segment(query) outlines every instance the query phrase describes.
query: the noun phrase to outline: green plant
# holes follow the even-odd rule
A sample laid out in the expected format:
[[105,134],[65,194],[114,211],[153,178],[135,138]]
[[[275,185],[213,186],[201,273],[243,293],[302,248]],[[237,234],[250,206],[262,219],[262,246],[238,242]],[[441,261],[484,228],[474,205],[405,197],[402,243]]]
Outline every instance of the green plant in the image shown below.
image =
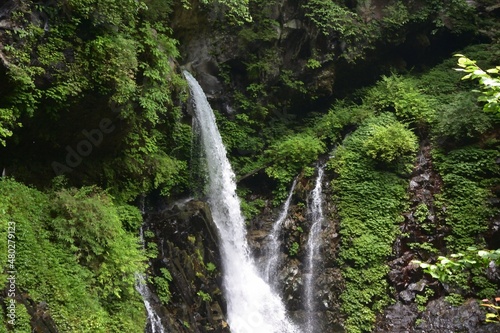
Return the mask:
[[309,58],[306,64],[306,67],[310,69],[316,69],[321,67],[321,63],[317,60],[313,58]]
[[454,293],[452,293],[446,296],[445,297],[446,302],[453,306],[459,306],[463,304],[464,302],[464,298],[462,295]]
[[414,263],[418,265],[434,278],[443,283],[449,284],[466,292],[470,292],[474,288],[476,289],[475,294],[481,297],[491,297],[495,294],[496,290],[493,283],[489,281],[485,276],[485,271],[491,261],[497,262],[500,258],[500,250],[478,250],[474,247],[470,247],[467,251],[461,253],[451,254],[449,257],[439,256],[437,262],[432,264],[416,260]]
[[206,270],[209,272],[214,272],[216,269],[215,263],[214,265],[212,262],[210,262],[206,264]]
[[421,312],[425,311],[426,305],[429,300],[429,298],[433,296],[434,295],[434,291],[432,289],[426,288],[423,295],[421,294],[417,294],[415,298],[415,302],[416,300],[418,310]]
[[417,251],[422,250],[429,254],[438,254],[439,252],[439,250],[435,248],[432,244],[427,242],[422,242],[424,243],[410,243],[408,244],[411,249]]
[[161,269],[160,267],[160,275],[156,276],[153,277],[153,279],[156,289],[158,297],[160,300],[162,304],[167,305],[169,302],[171,298],[171,293],[169,287],[170,283],[173,279],[168,269],[162,267]]
[[[141,299],[134,287],[136,274],[144,271],[146,259],[134,232],[127,231],[121,223],[119,214],[109,195],[95,187],[88,187],[80,189],[58,189],[45,194],[9,179],[3,178],[0,182],[0,191],[5,194],[0,198],[0,246],[6,248],[8,222],[16,221],[16,269],[23,274],[16,275],[16,287],[23,292],[23,302],[46,302],[52,318],[60,330],[71,332],[131,332],[140,331],[144,326],[145,316]],[[29,317],[24,306],[20,304],[19,313],[22,327],[29,327]],[[0,262],[1,266],[6,267],[7,255]],[[1,273],[0,277],[6,279],[5,273]]]
[[211,302],[212,300],[212,299],[210,295],[206,293],[201,290],[200,289],[197,293],[198,296],[205,302]]
[[455,142],[466,142],[474,138],[478,138],[489,130],[493,128],[494,120],[492,115],[481,111],[479,105],[475,102],[471,93],[460,92],[448,95],[454,99],[439,106],[433,131],[438,139],[450,139]]
[[[338,259],[338,263],[342,268],[342,275],[345,280],[345,288],[340,296],[342,300],[342,312],[347,316],[345,329],[349,332],[366,332],[372,330],[377,315],[390,301],[387,291],[389,287],[386,278],[389,269],[385,262],[392,251],[392,245],[398,233],[398,224],[402,220],[400,215],[406,208],[406,181],[392,169],[380,167],[366,152],[365,142],[372,136],[373,125],[382,126],[398,122],[393,116],[386,113],[379,116],[365,119],[353,133],[344,140],[342,146],[337,148],[334,159],[329,162],[329,166],[338,176],[331,185],[335,188],[334,199],[336,203],[340,220],[340,235],[342,240]],[[413,160],[414,152],[408,155],[408,161]],[[358,274],[361,270],[365,274]]]
[[434,103],[433,97],[425,94],[419,89],[417,83],[413,78],[393,74],[390,76],[384,76],[373,88],[369,89],[364,100],[365,104],[373,107],[376,112],[391,111],[401,120],[415,123],[420,127],[425,126],[433,120],[435,112],[433,108]]
[[403,156],[415,153],[418,147],[418,141],[416,135],[404,125],[398,122],[386,125],[379,125],[373,124],[370,129],[372,132],[371,136],[364,141],[364,147],[369,156],[387,163],[393,162]]
[[[490,313],[486,313],[486,322],[488,322],[500,324],[500,306],[496,305],[488,299],[483,299],[481,304],[479,305],[486,307],[494,312]],[[496,297],[494,302],[500,302],[500,297]]]
[[289,255],[292,256],[296,256],[298,253],[300,248],[300,244],[299,246],[298,242],[293,242],[290,247],[289,250]]
[[249,0],[221,0],[217,1],[211,0],[201,0],[201,3],[214,5],[215,4],[221,4],[225,9],[223,12],[229,21],[229,22],[237,25],[241,25],[247,22],[252,22],[252,17],[250,14],[248,4],[249,6]]
[[483,110],[496,113],[498,117],[500,113],[500,78],[497,76],[500,70],[500,66],[485,70],[481,69],[476,63],[476,61],[470,59],[460,54],[456,54],[455,56],[459,57],[457,61],[459,68],[455,70],[469,73],[462,77],[462,80],[470,79],[479,81],[481,89],[482,96],[478,97],[478,101],[483,102],[484,103]]
[[272,164],[265,169],[267,174],[278,181],[278,192],[277,201],[286,198],[287,189],[286,188],[291,182],[294,177],[317,159],[319,155],[325,151],[325,146],[323,142],[314,136],[306,133],[300,133],[283,139],[271,146],[266,152],[267,156],[271,159]]
[[[320,0],[311,0],[302,6],[305,11],[305,15],[324,36],[339,36],[340,39],[346,43],[342,55],[347,61],[354,61],[360,58],[364,55],[364,51],[372,47],[371,43],[377,38],[377,25],[370,22],[363,22],[363,20],[357,13],[352,11],[347,7],[334,1]],[[336,54],[338,56],[342,54]]]
[[471,246],[484,247],[483,233],[488,229],[489,217],[495,214],[498,210],[487,200],[491,194],[491,188],[500,176],[500,167],[494,162],[499,149],[480,148],[476,146],[467,146],[447,153],[438,150],[432,151],[436,167],[442,176],[443,182],[442,206],[446,207],[445,220],[447,225],[451,227],[451,232],[446,238],[450,250],[454,252],[463,251]]

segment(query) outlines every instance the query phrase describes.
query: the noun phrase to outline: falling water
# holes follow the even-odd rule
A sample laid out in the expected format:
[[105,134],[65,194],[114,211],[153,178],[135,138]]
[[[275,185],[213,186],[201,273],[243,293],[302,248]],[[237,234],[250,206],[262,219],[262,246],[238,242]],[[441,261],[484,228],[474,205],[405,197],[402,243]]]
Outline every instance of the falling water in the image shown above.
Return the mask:
[[150,299],[150,292],[148,288],[144,279],[144,276],[138,275],[136,278],[137,282],[136,283],[136,290],[141,294],[147,313],[147,321],[146,325],[145,332],[154,333],[164,333],[166,332],[163,327],[160,318],[151,305],[149,301]]
[[282,226],[288,214],[290,204],[297,181],[297,177],[293,182],[293,183],[287,198],[280,214],[267,238],[268,242],[266,246],[265,258],[264,263],[264,271],[263,275],[267,282],[272,285],[276,285],[276,270],[278,266],[279,262],[280,250],[280,244],[279,238],[281,234]]
[[324,219],[322,205],[322,181],[324,170],[324,166],[319,166],[315,187],[311,194],[311,201],[308,209],[312,224],[309,235],[307,246],[306,270],[304,287],[305,305],[307,313],[307,322],[306,329],[308,333],[314,333],[314,329],[315,323],[314,318],[314,301],[313,296],[314,288],[313,279],[314,281],[315,261],[315,257],[318,253],[321,242],[321,230],[323,219]]
[[[136,276],[136,289],[142,297],[147,313],[147,321],[144,333],[145,332],[154,333],[167,333],[164,329],[159,316],[155,311],[151,305],[150,301],[151,295],[150,291],[146,283],[146,275],[137,273]],[[144,246],[144,241],[143,230],[141,226],[140,231],[140,240],[142,245]]]
[[280,297],[273,293],[270,286],[260,277],[250,254],[246,238],[246,232],[244,220],[241,213],[240,204],[235,192],[236,188],[235,177],[227,158],[225,148],[216,124],[213,112],[202,89],[194,78],[187,71],[183,72],[189,84],[194,104],[194,109],[202,144],[205,154],[208,176],[208,202],[211,209],[213,219],[218,229],[220,240],[221,257],[223,264],[223,283],[227,304],[227,317],[233,333],[298,333],[299,331],[288,319],[285,308]]

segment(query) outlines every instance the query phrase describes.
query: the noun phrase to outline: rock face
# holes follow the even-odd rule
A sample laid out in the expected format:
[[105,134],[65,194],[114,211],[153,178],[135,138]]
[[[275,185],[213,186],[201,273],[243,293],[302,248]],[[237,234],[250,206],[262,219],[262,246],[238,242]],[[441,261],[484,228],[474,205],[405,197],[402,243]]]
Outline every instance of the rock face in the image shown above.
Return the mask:
[[470,299],[460,306],[451,306],[443,297],[428,303],[425,311],[419,314],[416,304],[410,304],[406,305],[399,302],[389,307],[386,312],[382,325],[378,326],[375,332],[380,333],[450,333],[454,332],[473,333],[494,333],[499,332],[499,328],[497,324],[484,324],[484,312],[480,307],[476,300]]
[[[204,5],[200,2],[194,2],[191,9],[184,9],[179,2],[173,12],[172,19],[173,35],[179,42],[183,66],[196,73],[196,77],[214,106],[218,109],[229,114],[240,108],[238,98],[233,97],[235,92],[250,95],[265,106],[273,104],[299,109],[309,106],[317,99],[329,99],[333,96],[341,96],[359,86],[374,82],[383,73],[387,73],[394,69],[403,70],[439,57],[446,57],[461,44],[465,44],[468,37],[449,33],[453,26],[448,24],[439,31],[431,21],[390,26],[387,22],[401,18],[388,17],[392,1],[383,0],[358,2],[354,1],[345,2],[344,10],[356,17],[352,22],[347,19],[341,24],[347,26],[336,30],[347,30],[362,26],[368,31],[355,33],[355,38],[342,35],[339,31],[322,32],[306,8],[307,2],[278,0],[266,2],[250,1],[250,10],[255,22],[241,25],[234,25],[224,21],[217,7]],[[418,0],[407,5],[408,15],[418,13],[424,5]],[[284,103],[291,98],[293,103]],[[434,29],[440,33],[430,33]],[[279,112],[279,106],[273,111]]]
[[[146,230],[152,231],[153,235],[145,231],[146,244],[155,243],[158,247],[158,257],[151,261],[152,270],[151,275],[161,276],[160,268],[167,268],[173,278],[169,287],[171,294],[171,300],[165,305],[160,304],[159,299],[152,303],[158,313],[167,332],[186,333],[200,333],[207,332],[228,333],[229,329],[224,317],[226,304],[221,291],[221,265],[217,240],[217,233],[207,203],[199,201],[189,201],[185,203],[179,203],[159,213],[151,214],[147,220]],[[150,284],[151,290],[156,291],[155,286]]]
[[415,333],[436,332],[444,332],[491,333],[499,332],[499,328],[497,324],[484,324],[484,312],[480,307],[477,300],[471,299],[467,301],[462,305],[458,307],[452,306],[443,299],[445,298],[441,298],[430,302],[421,317],[421,322],[414,331]]
[[[449,293],[436,280],[430,281],[410,262],[415,259],[426,261],[429,257],[429,253],[424,248],[416,245],[431,243],[435,248],[443,249],[445,244],[444,238],[448,231],[444,222],[438,219],[438,213],[433,197],[441,192],[442,182],[433,165],[430,151],[431,147],[429,142],[423,141],[408,188],[410,203],[410,210],[404,214],[405,222],[400,226],[401,232],[394,245],[393,253],[394,257],[389,263],[390,271],[387,277],[395,291],[393,296],[396,300],[396,304],[387,307],[379,317],[377,322],[376,333],[408,333],[487,332],[500,332],[499,326],[494,324],[485,325],[485,313],[474,299],[470,299],[460,306],[452,306],[442,297],[435,296]],[[420,307],[416,305],[419,297],[424,300]]]

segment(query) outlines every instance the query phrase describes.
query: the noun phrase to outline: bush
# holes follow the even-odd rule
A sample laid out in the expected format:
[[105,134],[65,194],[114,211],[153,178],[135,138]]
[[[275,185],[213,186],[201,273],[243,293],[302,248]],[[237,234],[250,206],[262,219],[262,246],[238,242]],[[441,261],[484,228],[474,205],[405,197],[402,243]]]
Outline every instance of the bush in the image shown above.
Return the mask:
[[[143,271],[145,258],[141,250],[136,235],[127,232],[123,229],[116,209],[109,196],[96,188],[71,189],[61,190],[48,195],[11,180],[1,179],[0,184],[0,213],[0,247],[6,250],[7,230],[8,222],[16,222],[16,280],[19,296],[27,297],[35,303],[46,301],[50,314],[60,331],[69,332],[138,332],[142,330],[146,319],[141,298],[135,290],[135,273]],[[0,263],[5,268],[7,256],[1,256]],[[3,273],[0,277],[5,280]]]
[[293,181],[291,180],[302,171],[307,171],[308,166],[318,159],[319,155],[325,152],[325,147],[324,143],[313,135],[303,133],[290,136],[271,146],[266,152],[268,156],[272,161],[272,165],[265,169],[267,174],[278,181],[278,196],[277,200],[283,200],[286,196],[286,186]]
[[435,103],[431,96],[423,94],[417,87],[416,81],[411,78],[394,74],[390,76],[383,76],[381,81],[368,91],[364,101],[367,106],[371,106],[375,112],[380,112],[387,111],[394,112],[400,120],[407,121],[414,123],[421,127],[429,123],[433,120],[434,114],[433,106]]
[[418,140],[415,134],[405,126],[399,122],[395,122],[386,126],[376,125],[375,124],[371,126],[372,135],[364,141],[364,147],[366,150],[366,154],[373,158],[386,163],[390,163],[406,155],[410,155],[416,152],[418,145]]
[[469,93],[457,93],[450,96],[451,102],[441,105],[438,109],[438,114],[433,130],[434,136],[441,141],[450,140],[455,143],[476,139],[493,127],[494,121],[492,114],[487,114],[483,112],[474,100],[474,97]]

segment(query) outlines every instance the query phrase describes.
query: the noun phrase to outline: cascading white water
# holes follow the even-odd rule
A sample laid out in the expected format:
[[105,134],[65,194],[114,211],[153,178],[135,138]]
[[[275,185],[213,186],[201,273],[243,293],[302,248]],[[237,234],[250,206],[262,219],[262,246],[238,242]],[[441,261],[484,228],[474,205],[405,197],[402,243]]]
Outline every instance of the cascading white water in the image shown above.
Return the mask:
[[264,264],[264,270],[263,275],[267,282],[275,286],[277,281],[276,280],[277,275],[276,272],[279,264],[280,250],[280,242],[279,237],[280,237],[283,224],[287,216],[294,190],[297,182],[297,178],[295,178],[287,198],[282,208],[282,210],[278,218],[273,225],[273,227],[270,233],[267,237],[267,242],[265,251]]
[[[164,329],[159,316],[155,311],[151,305],[150,300],[151,296],[150,291],[146,283],[146,278],[144,274],[136,273],[136,285],[135,287],[142,297],[144,305],[146,309],[147,315],[147,320],[145,330],[145,332],[152,333],[167,333]],[[141,226],[140,231],[140,240],[144,248],[144,241],[143,230]],[[143,212],[143,207],[141,207],[141,212]]]
[[323,206],[322,193],[322,181],[324,170],[324,166],[319,166],[315,186],[311,194],[310,204],[308,207],[310,217],[312,225],[310,229],[306,250],[307,256],[305,279],[304,287],[305,307],[307,314],[307,324],[305,328],[307,333],[314,333],[315,328],[314,313],[314,285],[313,283],[315,275],[315,257],[317,256],[321,242],[321,233],[322,223],[324,218],[322,204]]
[[201,87],[191,74],[183,71],[190,87],[194,106],[195,116],[199,129],[208,171],[208,202],[211,209],[213,219],[218,229],[220,240],[221,257],[223,264],[223,285],[227,302],[227,317],[233,333],[296,333],[300,332],[288,318],[284,305],[280,297],[273,293],[270,286],[260,277],[250,254],[246,238],[246,232],[244,220],[241,213],[239,200],[235,192],[236,188],[235,177],[227,158],[225,148],[216,124],[213,112]]
[[147,286],[145,281],[145,277],[141,275],[137,275],[136,278],[137,282],[136,283],[136,290],[141,294],[147,313],[147,321],[146,325],[145,332],[152,333],[164,333],[166,332],[163,327],[160,318],[151,305],[149,301],[150,297],[150,292]]

